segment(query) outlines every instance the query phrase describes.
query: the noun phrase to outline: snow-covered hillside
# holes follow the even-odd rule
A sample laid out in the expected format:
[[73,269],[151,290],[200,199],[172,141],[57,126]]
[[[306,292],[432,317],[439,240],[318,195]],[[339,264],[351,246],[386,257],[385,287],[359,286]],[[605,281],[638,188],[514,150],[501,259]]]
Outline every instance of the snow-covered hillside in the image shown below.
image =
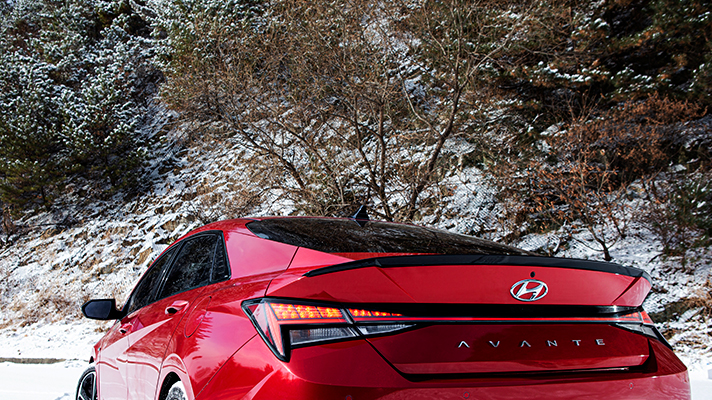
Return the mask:
[[[240,161],[245,151],[235,139],[211,139],[200,141],[186,141],[182,130],[178,128],[164,136],[157,158],[149,169],[151,184],[145,193],[128,200],[117,196],[109,201],[82,203],[78,198],[74,206],[54,214],[44,213],[29,215],[18,222],[18,233],[1,237],[3,245],[0,254],[0,299],[2,310],[0,317],[0,357],[71,359],[88,355],[88,347],[106,329],[106,325],[81,319],[79,307],[87,299],[114,297],[121,303],[150,262],[171,242],[192,229],[210,221],[244,215],[287,215],[295,212],[294,207],[274,190],[262,194],[260,203],[236,204],[234,199],[250,189],[243,187],[241,177],[244,172]],[[659,246],[641,226],[632,226],[629,234],[610,249],[616,263],[645,269],[654,279],[653,289],[645,305],[678,351],[693,360],[712,355],[712,330],[709,312],[709,298],[712,252],[705,248],[690,256],[684,269],[676,260],[664,260],[656,250]],[[501,206],[495,202],[493,190],[484,184],[478,169],[470,168],[453,172],[448,182],[451,189],[446,210],[436,221],[433,216],[425,217],[421,223],[465,233],[480,232],[488,238],[498,239],[497,222]],[[566,234],[563,229],[549,233],[527,235],[515,244],[528,250],[545,250],[558,256],[597,259],[602,257],[585,230],[568,230]],[[157,113],[153,129],[157,133],[171,118],[170,112]]]
[[[114,297],[122,301],[151,261],[171,242],[192,229],[213,220],[241,216],[234,213],[257,215],[287,215],[295,212],[294,206],[282,198],[278,190],[260,192],[260,202],[240,202],[235,199],[250,191],[241,179],[245,172],[240,162],[245,151],[236,139],[187,140],[185,132],[178,127],[163,136],[158,155],[148,170],[150,185],[142,195],[127,200],[119,196],[105,202],[85,202],[67,197],[64,202],[72,206],[53,214],[45,213],[29,215],[17,222],[19,232],[1,237],[0,262],[0,307],[0,367],[3,377],[17,377],[0,384],[3,399],[68,399],[95,343],[111,324],[82,319],[79,308],[86,299]],[[644,306],[661,321],[659,326],[692,370],[694,399],[708,399],[712,381],[707,380],[707,371],[712,369],[712,327],[709,312],[709,281],[712,274],[712,253],[707,248],[690,255],[685,269],[675,260],[664,260],[657,251],[659,245],[642,226],[632,226],[628,235],[610,249],[615,262],[644,269],[651,274],[655,285]],[[442,216],[425,216],[420,223],[464,233],[477,233],[491,239],[501,239],[504,233],[498,221],[503,207],[495,201],[495,190],[484,183],[482,173],[473,167],[452,172],[446,183],[450,189]],[[597,259],[603,257],[585,230],[563,229],[545,234],[530,234],[514,244],[526,249],[549,252],[558,256]],[[36,390],[22,384],[27,378],[24,374],[47,376],[47,384]],[[167,112],[158,112],[151,130],[155,133],[161,131],[174,116]],[[27,366],[4,362],[48,359],[71,360],[59,364]],[[449,146],[463,146],[453,141]]]
[[[712,186],[708,183],[712,134],[709,51],[702,56],[700,42],[710,31],[708,4],[701,2],[648,9],[648,2],[535,3],[473,3],[462,16],[439,1],[434,9],[413,6],[409,11],[384,3],[354,2],[343,8],[339,2],[303,3],[320,11],[300,14],[301,2],[147,1],[79,1],[55,6],[51,1],[8,1],[0,5],[0,61],[0,181],[24,193],[15,204],[2,197],[3,224],[0,236],[0,399],[68,399],[93,345],[112,323],[83,319],[79,307],[90,298],[115,298],[121,304],[152,260],[177,238],[210,221],[243,216],[301,214],[307,208],[337,214],[367,198],[374,213],[498,241],[552,256],[603,260],[604,254],[592,232],[619,239],[605,242],[613,262],[644,269],[654,284],[644,306],[694,374],[697,399],[712,399],[712,380],[704,381],[712,367],[712,252],[708,217],[705,225],[664,258],[660,238],[640,217],[655,200],[664,212],[688,184],[702,186],[704,194],[680,206],[693,208],[689,215],[662,212],[672,226],[692,215],[709,214]],[[523,181],[500,179],[497,188],[490,178],[495,174],[538,180],[527,173],[559,163],[553,175],[577,175],[568,162],[576,151],[556,153],[571,133],[592,127],[597,143],[578,142],[578,151],[589,151],[587,169],[586,191],[599,173],[623,180],[617,169],[638,155],[641,171],[626,184],[596,193],[598,200],[614,197],[616,218],[625,221],[625,233],[611,231],[619,226],[587,226],[574,218],[548,222],[528,208],[512,219],[501,189]],[[685,181],[657,198],[643,192],[641,180],[674,187],[681,176]],[[645,168],[652,153],[639,150],[646,144],[664,161]],[[462,29],[460,18],[497,29]],[[47,362],[68,360],[48,366],[19,367],[19,361]],[[510,169],[493,167],[518,163],[522,158],[542,161]],[[25,373],[37,380],[50,375],[43,388],[33,388]],[[33,143],[44,127],[58,127],[57,132]],[[127,179],[145,158],[142,180]],[[631,156],[608,166],[608,153]],[[38,148],[46,148],[51,160],[33,158]],[[49,175],[49,179],[38,195],[34,182]],[[290,21],[314,14],[317,18],[300,25]],[[641,18],[638,24],[620,24],[630,16]],[[550,209],[564,210],[560,197]],[[32,210],[11,219],[11,211]],[[525,195],[511,202],[534,201]]]

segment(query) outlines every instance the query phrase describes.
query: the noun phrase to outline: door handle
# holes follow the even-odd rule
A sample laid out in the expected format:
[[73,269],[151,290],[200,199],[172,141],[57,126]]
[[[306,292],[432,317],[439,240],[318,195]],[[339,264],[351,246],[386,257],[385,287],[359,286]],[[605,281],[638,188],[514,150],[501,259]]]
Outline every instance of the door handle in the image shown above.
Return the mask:
[[128,323],[120,326],[120,328],[118,329],[121,334],[126,334],[130,329],[132,325],[132,323]]
[[179,300],[174,302],[165,309],[165,313],[168,315],[173,315],[185,309],[189,303],[186,301]]

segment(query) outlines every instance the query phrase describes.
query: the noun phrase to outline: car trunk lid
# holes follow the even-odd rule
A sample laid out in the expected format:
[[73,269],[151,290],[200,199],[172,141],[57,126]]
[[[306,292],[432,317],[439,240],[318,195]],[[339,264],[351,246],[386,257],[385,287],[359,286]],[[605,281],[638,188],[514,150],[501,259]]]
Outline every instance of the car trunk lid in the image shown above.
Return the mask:
[[271,283],[266,294],[272,296],[287,297],[346,303],[362,303],[511,304],[624,306],[639,307],[651,287],[647,274],[641,270],[610,263],[526,256],[480,256],[423,255],[373,258],[348,262],[347,258],[331,255],[329,261],[336,265],[313,265],[324,260],[315,255],[316,251],[300,247],[287,271]]
[[[645,318],[638,309],[651,285],[644,271],[608,263],[523,256],[448,256],[424,255],[370,258],[354,261],[333,254],[329,260],[333,265],[314,265],[314,259],[323,264],[325,259],[312,250],[300,248],[287,271],[272,282],[266,293],[269,298],[296,299],[334,304],[348,311],[350,318],[376,350],[401,373],[413,375],[487,373],[524,373],[631,368],[642,365],[649,357],[647,337],[621,328],[615,324],[643,324]],[[401,332],[392,332],[382,327],[388,323],[409,327]],[[367,333],[373,330],[387,332],[371,338]]]
[[367,339],[398,371],[407,374],[447,374],[562,371],[600,369],[625,369],[643,364],[649,356],[647,338],[607,324],[582,324],[491,323],[487,324],[436,324],[392,335]]

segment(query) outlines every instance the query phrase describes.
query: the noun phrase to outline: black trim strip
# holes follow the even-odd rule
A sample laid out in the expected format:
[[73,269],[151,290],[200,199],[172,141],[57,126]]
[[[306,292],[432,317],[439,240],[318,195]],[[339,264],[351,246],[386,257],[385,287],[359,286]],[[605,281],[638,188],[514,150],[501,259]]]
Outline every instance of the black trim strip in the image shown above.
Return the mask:
[[[450,317],[499,318],[558,318],[577,317],[584,318],[589,317],[593,318],[614,317],[626,315],[634,312],[643,311],[643,307],[619,306],[560,305],[516,304],[474,304],[452,303],[352,303],[317,301],[313,300],[281,297],[265,297],[252,300],[247,300],[243,303],[251,304],[263,301],[279,303],[300,304],[346,309],[361,309],[401,314],[407,317],[430,317],[445,318]],[[380,323],[378,320],[373,323]],[[459,321],[455,323],[463,323]]]
[[[639,366],[584,369],[560,370],[530,371],[515,371],[468,373],[413,374],[403,373],[396,368],[395,370],[404,378],[411,382],[421,383],[428,382],[437,382],[463,380],[468,380],[473,384],[472,380],[477,380],[483,383],[496,379],[500,380],[505,379],[512,381],[525,380],[530,384],[539,380],[545,380],[547,384],[558,383],[568,383],[582,379],[597,378],[597,382],[604,382],[608,380],[617,380],[627,378],[639,378],[641,373],[646,373],[645,364]],[[501,386],[507,383],[500,383]]]
[[377,257],[339,264],[312,270],[304,274],[305,277],[312,277],[337,272],[376,266],[380,268],[429,266],[446,265],[504,265],[542,267],[566,268],[604,272],[634,277],[642,277],[651,283],[651,279],[648,273],[640,269],[613,263],[578,259],[573,259],[531,256],[493,255],[414,255],[409,256]]
[[415,304],[367,303],[359,303],[357,304],[342,304],[333,307],[373,310],[400,314],[410,317],[428,317],[445,318],[449,317],[502,318],[600,318],[624,316],[635,312],[642,311],[642,307],[600,306],[570,305],[548,305],[514,304],[510,305],[496,304],[427,304],[423,303]]

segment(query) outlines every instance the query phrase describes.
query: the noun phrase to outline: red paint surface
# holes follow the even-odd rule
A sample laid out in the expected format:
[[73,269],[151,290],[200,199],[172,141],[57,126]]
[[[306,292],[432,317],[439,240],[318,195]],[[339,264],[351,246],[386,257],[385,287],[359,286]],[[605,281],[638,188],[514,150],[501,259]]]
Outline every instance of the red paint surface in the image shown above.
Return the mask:
[[[281,361],[272,353],[242,309],[242,301],[269,296],[301,301],[324,301],[352,306],[362,303],[428,304],[525,305],[510,294],[512,285],[533,275],[548,285],[548,294],[535,304],[542,305],[639,306],[650,288],[648,280],[602,272],[548,267],[461,265],[381,268],[369,267],[304,278],[304,273],[317,268],[369,257],[364,254],[327,254],[274,242],[254,236],[245,226],[249,219],[213,223],[186,236],[208,230],[222,230],[233,278],[158,301],[119,321],[96,346],[100,399],[156,399],[168,376],[177,376],[185,384],[189,399],[359,399],[458,399],[469,398],[504,399],[517,398],[538,399],[605,398],[636,399],[690,399],[689,381],[683,363],[659,341],[599,322],[508,320],[489,321],[449,318],[414,321],[425,325],[402,332],[291,349],[289,362]],[[175,307],[175,313],[166,313],[168,307]]]
[[604,324],[554,324],[550,325],[532,324],[498,324],[494,325],[438,325],[369,340],[379,352],[401,372],[409,374],[439,374],[517,372],[579,370],[638,366],[643,364],[649,356],[648,341],[645,337]]
[[270,296],[344,302],[427,303],[523,304],[510,294],[511,287],[520,280],[529,278],[534,271],[537,279],[548,284],[548,294],[535,303],[541,305],[556,305],[639,306],[645,298],[644,285],[636,286],[621,298],[621,294],[627,290],[635,278],[605,272],[547,267],[501,266],[476,265],[468,266],[449,266],[393,267],[389,268],[369,267],[342,271],[306,278],[301,277],[306,272],[303,268],[284,275],[268,290]]

